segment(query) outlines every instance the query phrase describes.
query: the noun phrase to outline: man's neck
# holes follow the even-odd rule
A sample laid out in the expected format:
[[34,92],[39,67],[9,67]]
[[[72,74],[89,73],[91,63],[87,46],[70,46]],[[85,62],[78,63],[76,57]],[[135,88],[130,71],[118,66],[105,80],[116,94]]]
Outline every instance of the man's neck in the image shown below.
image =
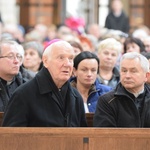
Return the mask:
[[99,74],[102,79],[109,80],[111,79],[113,74],[112,70],[108,69],[100,68]]
[[127,89],[126,90],[130,93],[134,95],[136,97],[137,97],[144,92],[144,88],[139,91],[131,91]]

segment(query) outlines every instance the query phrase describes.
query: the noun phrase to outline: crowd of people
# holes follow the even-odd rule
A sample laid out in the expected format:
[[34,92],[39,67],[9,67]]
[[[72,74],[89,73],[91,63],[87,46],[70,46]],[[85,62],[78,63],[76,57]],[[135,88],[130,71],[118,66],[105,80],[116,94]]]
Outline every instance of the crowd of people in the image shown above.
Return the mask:
[[130,33],[128,19],[123,11],[123,7],[120,0],[113,0],[112,5],[112,10],[106,20],[106,25],[102,28],[96,22],[82,27],[85,29],[83,31],[78,28],[72,28],[64,22],[64,24],[47,26],[41,23],[37,24],[29,30],[25,30],[21,25],[7,24],[1,23],[0,44],[0,111],[4,113],[2,126],[43,127],[87,127],[86,117],[85,114],[90,112],[94,114],[93,127],[150,127],[150,123],[149,119],[150,113],[150,40],[150,31],[148,27],[142,26]]

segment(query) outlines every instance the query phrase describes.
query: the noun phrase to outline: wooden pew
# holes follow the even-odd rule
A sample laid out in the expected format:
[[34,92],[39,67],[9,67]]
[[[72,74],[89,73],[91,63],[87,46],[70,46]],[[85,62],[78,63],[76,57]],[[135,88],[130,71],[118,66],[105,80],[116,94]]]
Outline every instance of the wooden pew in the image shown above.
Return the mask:
[[5,112],[0,112],[0,126],[1,126],[4,113]]
[[5,127],[1,127],[0,130],[0,149],[3,150],[150,150],[150,129],[128,128],[121,129],[113,128],[58,128],[19,128],[17,127],[13,128]]
[[88,127],[93,127],[93,121],[94,113],[86,113],[86,118]]

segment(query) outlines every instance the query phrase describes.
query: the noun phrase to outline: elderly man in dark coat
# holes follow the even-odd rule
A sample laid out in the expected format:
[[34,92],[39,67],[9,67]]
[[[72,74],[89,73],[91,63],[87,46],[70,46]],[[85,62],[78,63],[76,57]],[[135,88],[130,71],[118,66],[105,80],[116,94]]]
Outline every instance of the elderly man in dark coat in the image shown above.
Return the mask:
[[16,90],[11,99],[5,112],[3,120],[2,126],[29,127],[84,127],[88,125],[86,123],[84,107],[82,98],[75,88],[70,86],[69,80],[71,75],[72,75],[73,65],[74,52],[72,47],[69,43],[62,40],[55,39],[51,41],[45,49],[42,58],[44,66],[37,74],[33,79]]

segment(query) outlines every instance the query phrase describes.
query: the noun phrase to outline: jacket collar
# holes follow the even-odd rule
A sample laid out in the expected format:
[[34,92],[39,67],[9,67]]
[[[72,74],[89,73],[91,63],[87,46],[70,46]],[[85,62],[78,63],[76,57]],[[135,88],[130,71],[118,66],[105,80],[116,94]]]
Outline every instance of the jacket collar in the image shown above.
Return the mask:
[[[123,84],[119,83],[116,88],[115,91],[114,95],[118,96],[121,95],[122,96],[123,95],[128,97],[131,98],[128,93],[122,85]],[[145,84],[144,87],[144,89],[146,92],[145,100],[149,100],[148,99],[150,100],[149,96],[150,98],[150,86],[147,85],[149,84]]]
[[[44,94],[47,93],[52,92],[52,84],[50,78],[51,78],[50,75],[49,70],[48,72],[47,68],[43,67],[36,75],[35,78],[38,84],[39,89],[40,93],[40,94]],[[73,95],[76,97],[76,95],[72,89],[69,83],[69,87],[68,87]]]
[[113,69],[113,75],[119,78],[120,78],[120,74],[119,69],[115,66]]

